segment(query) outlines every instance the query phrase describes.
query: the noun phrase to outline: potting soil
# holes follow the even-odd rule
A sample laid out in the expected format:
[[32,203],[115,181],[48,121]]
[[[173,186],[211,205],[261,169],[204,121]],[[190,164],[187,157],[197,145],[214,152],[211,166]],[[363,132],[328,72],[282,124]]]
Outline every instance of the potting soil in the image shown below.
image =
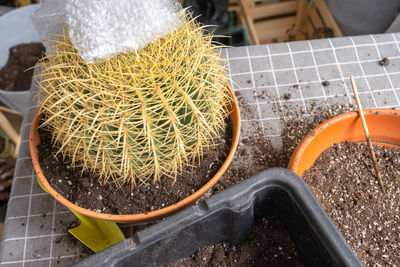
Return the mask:
[[226,242],[205,247],[199,250],[189,257],[181,259],[167,266],[169,267],[177,267],[183,266],[187,267],[208,266],[222,266],[226,267],[253,266],[303,266],[295,246],[287,231],[275,216],[259,219],[254,225],[252,231],[248,239],[236,246],[230,244]]
[[40,142],[38,146],[39,154],[39,160],[45,176],[53,188],[59,193],[73,203],[77,205],[93,211],[111,214],[127,214],[144,213],[166,207],[179,201],[189,196],[206,184],[214,175],[222,165],[230,149],[232,134],[231,124],[229,123],[226,128],[225,133],[221,133],[221,139],[218,143],[217,147],[204,152],[202,159],[193,166],[186,166],[182,174],[178,174],[175,183],[170,177],[162,177],[158,183],[155,184],[151,183],[134,187],[130,184],[123,185],[119,188],[114,184],[110,184],[100,185],[99,178],[95,173],[87,172],[81,173],[81,167],[72,168],[68,158],[63,158],[51,144],[51,136],[50,132],[43,128],[39,128]]
[[29,43],[27,44],[22,44],[14,46],[9,49],[9,54],[7,62],[5,66],[0,69],[0,89],[8,91],[24,91],[29,90],[31,85],[33,73],[33,69],[28,69],[34,66],[37,62],[39,58],[43,56],[45,52],[45,48],[42,43]]
[[378,183],[367,144],[347,143],[336,144],[324,151],[311,168],[303,174],[303,178],[319,201],[361,261],[365,266],[400,266],[400,212],[399,208],[400,198],[400,149],[391,147],[374,146],[375,151],[384,186],[389,196],[384,195]]

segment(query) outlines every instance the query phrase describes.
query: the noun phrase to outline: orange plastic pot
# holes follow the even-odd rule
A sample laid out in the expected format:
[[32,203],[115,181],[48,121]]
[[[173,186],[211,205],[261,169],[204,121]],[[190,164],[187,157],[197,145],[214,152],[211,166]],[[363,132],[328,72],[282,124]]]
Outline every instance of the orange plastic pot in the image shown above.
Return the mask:
[[[349,141],[357,141],[366,142],[366,140],[361,120],[357,112],[353,111],[336,116],[326,121],[311,131],[302,141],[293,153],[289,163],[288,168],[300,176],[302,176],[303,172],[309,169],[322,152],[334,144]],[[376,145],[398,147],[400,147],[400,111],[389,109],[365,109],[364,113],[372,142]]]
[[225,161],[214,177],[213,177],[202,187],[197,191],[188,197],[174,204],[161,209],[145,213],[121,215],[98,213],[76,205],[71,202],[55,191],[51,186],[44,175],[39,162],[37,145],[39,144],[40,140],[38,129],[41,114],[37,111],[33,119],[30,131],[30,151],[34,169],[35,169],[39,182],[46,191],[62,204],[72,210],[83,215],[98,219],[109,221],[127,223],[139,223],[153,221],[157,219],[165,217],[174,213],[192,204],[214,186],[229,166],[234,156],[238,144],[241,125],[239,108],[237,100],[230,86],[228,85],[229,90],[232,97],[232,101],[228,108],[231,112],[230,115],[230,119],[232,123],[233,132],[232,143],[229,153]]

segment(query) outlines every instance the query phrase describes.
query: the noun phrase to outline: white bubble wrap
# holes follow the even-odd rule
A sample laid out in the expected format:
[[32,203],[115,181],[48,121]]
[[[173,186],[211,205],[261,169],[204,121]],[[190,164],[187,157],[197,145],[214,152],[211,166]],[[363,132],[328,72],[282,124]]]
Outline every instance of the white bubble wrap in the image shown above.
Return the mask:
[[62,32],[65,21],[65,0],[40,0],[40,5],[38,9],[33,13],[32,17],[32,21],[36,29],[44,43],[47,47],[47,40],[55,39],[54,35]]
[[[182,9],[180,4],[175,0],[67,0],[63,1],[57,0],[56,4],[50,0],[46,0],[41,3],[40,11],[33,17],[34,21],[37,20],[36,26],[43,39],[51,39],[51,36],[43,37],[52,33],[57,29],[61,31],[60,24],[65,23],[72,42],[80,55],[87,63],[101,62],[120,53],[131,51],[142,48],[151,42],[153,42],[178,28],[183,23]],[[66,21],[57,21],[57,19],[64,20]]]
[[123,52],[131,51],[137,49],[144,48],[147,44],[167,35],[181,25],[181,17],[179,12],[180,4],[175,0],[67,0],[65,9],[69,35],[70,35],[72,42],[82,58],[88,63],[99,62]]

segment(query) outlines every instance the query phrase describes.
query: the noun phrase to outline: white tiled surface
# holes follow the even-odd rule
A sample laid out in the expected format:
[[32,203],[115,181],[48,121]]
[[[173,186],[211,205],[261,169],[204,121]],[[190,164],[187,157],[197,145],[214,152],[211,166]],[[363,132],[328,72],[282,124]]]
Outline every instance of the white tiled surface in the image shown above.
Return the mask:
[[[324,105],[354,103],[352,92],[348,76],[354,74],[364,108],[379,107],[399,107],[400,89],[400,34],[386,34],[380,35],[338,38],[226,49],[223,54],[229,62],[228,69],[231,79],[235,82],[232,86],[240,99],[243,126],[242,138],[261,128],[265,137],[279,142],[281,131],[282,121],[298,115],[297,110],[304,110],[306,117],[311,104]],[[22,141],[6,218],[0,254],[1,260],[0,266],[67,266],[78,260],[81,253],[85,248],[66,239],[68,226],[75,220],[71,213],[56,202],[38,186],[30,158],[28,138],[31,119],[37,107],[34,101],[24,119],[22,131]],[[391,63],[385,67],[380,66],[379,61],[384,57],[388,57]],[[123,230],[129,234],[133,229],[126,225]],[[329,79],[330,85],[325,87],[320,83]],[[291,94],[290,100],[282,98],[283,94]]]

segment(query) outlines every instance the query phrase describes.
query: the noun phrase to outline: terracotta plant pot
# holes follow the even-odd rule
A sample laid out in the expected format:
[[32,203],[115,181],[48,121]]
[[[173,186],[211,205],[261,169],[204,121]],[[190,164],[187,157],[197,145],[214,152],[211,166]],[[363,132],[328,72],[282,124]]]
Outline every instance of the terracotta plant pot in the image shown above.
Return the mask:
[[33,119],[30,132],[30,151],[33,164],[39,182],[46,191],[62,204],[72,210],[83,215],[98,219],[116,222],[120,222],[125,223],[130,222],[137,223],[153,221],[153,220],[165,217],[178,211],[192,204],[214,186],[229,166],[234,156],[238,144],[241,125],[239,108],[237,100],[230,86],[228,85],[230,93],[233,99],[228,108],[231,111],[230,118],[233,130],[232,143],[230,150],[225,161],[219,170],[204,186],[188,197],[174,204],[164,208],[146,213],[119,215],[99,213],[83,208],[72,203],[54,190],[49,183],[44,175],[39,162],[37,145],[39,144],[40,138],[37,130],[41,117],[38,109]]
[[[289,163],[288,168],[300,176],[313,165],[314,161],[319,157],[322,152],[334,144],[349,141],[357,141],[366,142],[365,136],[360,118],[358,112],[354,111],[339,115],[326,121],[311,131],[302,141],[293,153]],[[364,113],[372,142],[376,145],[398,147],[400,147],[400,111],[388,109],[365,109]]]

